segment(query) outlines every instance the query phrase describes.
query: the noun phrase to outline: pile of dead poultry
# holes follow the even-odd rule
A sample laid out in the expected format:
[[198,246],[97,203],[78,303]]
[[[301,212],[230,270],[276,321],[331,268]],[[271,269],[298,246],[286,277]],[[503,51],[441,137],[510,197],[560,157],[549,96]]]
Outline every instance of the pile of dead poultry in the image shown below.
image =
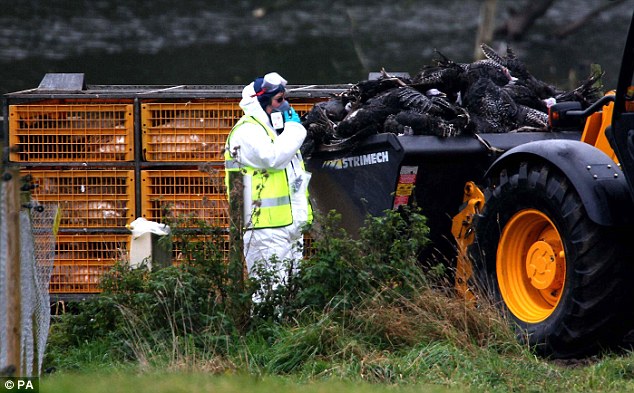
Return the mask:
[[575,90],[565,91],[539,80],[529,73],[525,64],[509,48],[505,56],[500,55],[487,45],[480,46],[486,58],[472,63],[457,63],[436,51],[438,56],[433,65],[424,66],[421,71],[412,78],[392,76],[383,71],[378,79],[362,81],[328,100],[318,104],[302,118],[302,122],[309,133],[302,149],[309,156],[315,149],[331,151],[349,148],[368,135],[390,132],[400,135],[434,135],[442,137],[450,137],[467,134],[531,131],[548,131],[548,108],[555,103],[570,101],[580,102],[583,109],[601,97],[598,84],[603,74],[592,74]]

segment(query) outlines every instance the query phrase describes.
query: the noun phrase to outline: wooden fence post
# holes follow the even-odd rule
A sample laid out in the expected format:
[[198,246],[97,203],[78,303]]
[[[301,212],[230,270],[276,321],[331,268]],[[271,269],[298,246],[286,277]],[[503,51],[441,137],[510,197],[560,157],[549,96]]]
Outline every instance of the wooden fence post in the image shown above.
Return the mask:
[[15,366],[15,376],[22,376],[23,369],[21,358],[21,295],[20,218],[21,203],[20,192],[21,183],[20,178],[20,174],[18,169],[10,169],[6,171],[11,177],[9,180],[5,181],[6,193],[5,215],[7,232],[7,258],[6,262],[7,308],[7,360],[9,366]]
[[244,216],[244,188],[242,174],[238,172],[232,171],[229,174],[229,220],[230,242],[229,263],[235,264],[232,266],[242,266],[242,275],[241,286],[247,276],[246,267],[244,260],[243,242]]

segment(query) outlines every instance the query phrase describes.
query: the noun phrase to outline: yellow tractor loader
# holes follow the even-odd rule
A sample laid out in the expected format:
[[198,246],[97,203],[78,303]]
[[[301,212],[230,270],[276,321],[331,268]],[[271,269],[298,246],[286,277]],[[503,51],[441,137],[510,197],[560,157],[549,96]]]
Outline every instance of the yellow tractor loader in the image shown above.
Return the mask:
[[634,69],[634,27],[629,28],[617,88],[584,109],[573,103],[555,104],[549,111],[550,132],[482,133],[477,137],[440,138],[436,136],[379,134],[368,137],[351,152],[315,154],[309,163],[313,174],[313,194],[320,210],[337,209],[343,212],[345,223],[353,234],[367,214],[380,214],[384,210],[415,202],[427,217],[433,246],[422,258],[455,264],[455,287],[469,302],[488,301],[499,307],[517,328],[518,337],[544,356],[566,358],[586,356],[622,343],[626,335],[634,326],[634,286],[630,283],[634,275],[634,256],[630,245],[634,227],[634,112],[632,81]]
[[501,307],[517,327],[518,336],[546,356],[565,358],[585,356],[622,343],[624,335],[633,328],[632,308],[634,297],[632,282],[634,261],[631,249],[634,167],[634,109],[631,84],[634,67],[634,25],[629,28],[617,88],[585,110],[550,111],[551,124],[585,118],[585,126],[580,140],[534,141],[509,150],[489,167],[481,184],[487,184],[482,193],[473,183],[465,186],[465,207],[454,219],[453,233],[459,246],[457,262],[456,287],[470,299],[474,298],[473,289]]

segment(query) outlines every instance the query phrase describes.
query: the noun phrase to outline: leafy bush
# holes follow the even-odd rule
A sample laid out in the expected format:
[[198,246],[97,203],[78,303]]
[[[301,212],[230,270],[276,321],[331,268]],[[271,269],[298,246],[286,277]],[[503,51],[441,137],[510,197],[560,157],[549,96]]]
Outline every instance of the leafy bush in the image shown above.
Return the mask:
[[386,288],[394,289],[397,294],[410,294],[426,284],[427,280],[421,269],[419,258],[420,253],[428,243],[428,228],[425,223],[425,217],[416,210],[408,208],[401,211],[386,211],[384,216],[378,217],[367,216],[364,227],[360,229],[359,241],[352,239],[340,225],[341,215],[332,210],[320,223],[321,233],[316,234],[314,255],[303,263],[295,284],[297,288],[297,308],[325,309],[335,307],[348,308],[371,295]]
[[[181,258],[177,265],[151,271],[145,268],[133,269],[121,262],[102,280],[103,293],[78,305],[75,312],[66,315],[54,326],[56,333],[52,345],[59,350],[59,346],[80,347],[90,342],[101,341],[127,359],[133,359],[143,365],[161,364],[179,368],[204,367],[214,363],[214,371],[241,366],[255,373],[326,372],[332,364],[348,364],[356,372],[372,368],[367,359],[378,358],[381,351],[396,351],[419,343],[441,341],[454,343],[464,348],[490,345],[495,337],[504,337],[510,329],[486,309],[467,306],[464,301],[435,285],[435,277],[421,268],[420,253],[428,243],[428,230],[424,218],[417,209],[386,211],[382,217],[368,217],[355,240],[341,226],[341,215],[333,211],[317,220],[313,234],[313,254],[302,262],[288,283],[280,283],[276,273],[263,271],[256,279],[245,280],[242,258],[225,258],[225,232],[200,225],[197,231],[185,229],[192,226],[171,224]],[[254,292],[263,295],[257,303],[250,302]]]
[[182,261],[177,265],[150,271],[144,266],[132,270],[126,262],[119,262],[101,279],[102,294],[72,305],[72,311],[63,315],[53,328],[55,332],[51,346],[80,346],[89,341],[101,340],[109,342],[114,351],[124,358],[138,358],[167,349],[167,353],[179,354],[170,350],[193,349],[226,353],[227,341],[245,327],[248,320],[249,293],[245,290],[241,268],[223,262],[224,240],[222,231],[212,228],[205,228],[201,231],[193,231],[173,225],[173,236],[179,240],[178,244]]

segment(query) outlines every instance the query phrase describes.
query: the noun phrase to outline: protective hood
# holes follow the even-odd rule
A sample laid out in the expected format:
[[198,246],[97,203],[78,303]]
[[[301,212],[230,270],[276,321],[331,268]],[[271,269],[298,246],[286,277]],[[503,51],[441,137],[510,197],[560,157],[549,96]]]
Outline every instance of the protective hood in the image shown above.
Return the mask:
[[253,82],[243,88],[242,94],[242,98],[239,104],[243,111],[245,115],[252,116],[258,120],[271,127],[270,121],[266,113],[262,108],[255,94],[254,84]]

